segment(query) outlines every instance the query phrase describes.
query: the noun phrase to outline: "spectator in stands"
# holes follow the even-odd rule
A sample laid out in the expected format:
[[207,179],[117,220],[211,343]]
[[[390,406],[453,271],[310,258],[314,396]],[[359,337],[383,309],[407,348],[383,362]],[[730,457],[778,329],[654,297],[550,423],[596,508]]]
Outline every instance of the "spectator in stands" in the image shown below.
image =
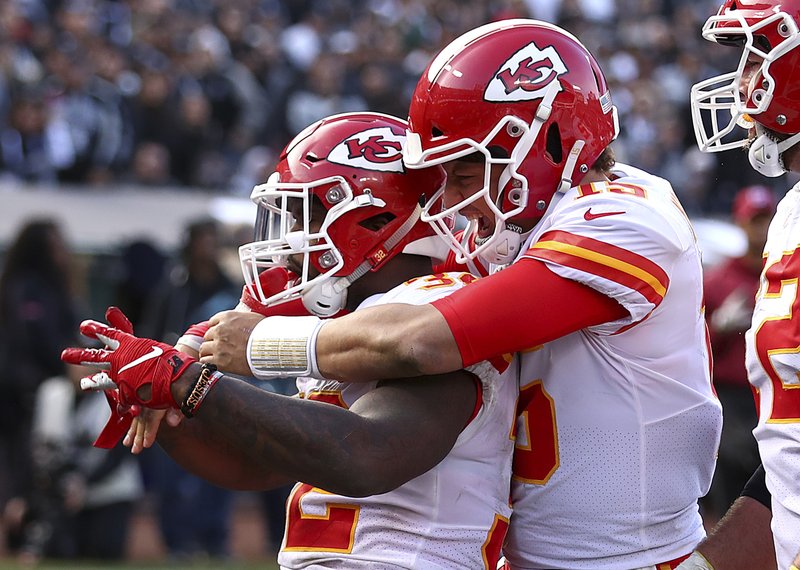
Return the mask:
[[[203,321],[220,311],[237,305],[242,287],[230,280],[222,270],[218,226],[213,220],[203,219],[189,224],[180,260],[167,270],[166,279],[155,292],[141,332],[173,345],[190,325]],[[154,448],[142,457],[145,473],[158,499],[161,531],[170,556],[175,559],[184,560],[200,555],[222,558],[229,557],[228,542],[232,493],[214,486],[180,468],[159,448]]]
[[210,181],[201,177],[200,171],[204,161],[219,153],[223,143],[223,134],[221,126],[213,120],[213,111],[211,103],[202,90],[195,86],[185,88],[180,94],[177,110],[177,117],[167,141],[172,161],[172,174],[181,184],[189,186],[208,185],[219,188],[219,180]]
[[[101,0],[50,3],[10,0],[2,4],[0,22],[0,130],[10,118],[9,96],[22,86],[41,88],[50,94],[46,100],[61,179],[81,183],[125,180],[133,167],[132,138],[157,142],[171,149],[175,177],[180,184],[236,193],[232,178],[250,145],[267,145],[274,154],[303,126],[325,113],[354,108],[387,111],[406,108],[418,76],[438,49],[462,32],[497,18],[534,16],[551,21],[580,36],[608,71],[623,127],[615,146],[620,160],[644,164],[655,173],[671,180],[691,214],[727,214],[725,197],[744,184],[756,183],[755,176],[730,153],[702,164],[692,149],[691,133],[674,126],[689,123],[686,86],[729,66],[730,54],[712,53],[696,33],[707,13],[717,10],[712,0],[635,1],[629,0],[506,0],[467,4],[446,0],[394,2],[336,1],[221,2],[137,3],[135,12],[127,3]],[[191,96],[195,115],[203,118],[204,129],[179,117],[178,105],[192,85],[207,101],[201,105]],[[777,193],[786,189],[786,181],[772,181]],[[385,70],[390,78],[391,97],[387,97]],[[0,164],[0,174],[10,171]]]
[[133,325],[135,330],[141,326],[147,305],[155,289],[162,280],[166,260],[164,256],[154,244],[148,240],[137,239],[124,245],[119,255],[120,259],[119,279],[116,284],[115,305],[119,307],[129,319]]
[[0,133],[0,177],[29,182],[54,182],[57,178],[57,169],[54,163],[51,142],[46,131],[47,119],[47,109],[40,93],[31,90],[27,90],[15,95],[11,103],[11,108],[8,124]]
[[735,196],[732,211],[734,222],[743,230],[747,240],[747,248],[743,255],[729,259],[707,273],[704,282],[707,321],[709,326],[714,362],[714,381],[717,394],[723,406],[724,422],[714,481],[706,502],[713,516],[719,517],[726,512],[760,463],[757,445],[752,433],[758,419],[745,365],[745,333],[750,327],[763,261],[762,255],[769,225],[777,204],[776,196],[766,186],[752,186],[741,189]]
[[178,98],[175,92],[174,83],[171,71],[165,62],[162,67],[154,66],[146,66],[142,68],[139,77],[139,89],[135,96],[130,99],[129,103],[131,110],[132,126],[137,144],[142,141],[158,141],[164,144],[168,143],[172,135],[176,119]]
[[33,462],[33,474],[29,496],[15,498],[25,512],[11,529],[19,542],[18,561],[30,566],[44,557],[113,560],[124,558],[128,529],[135,502],[141,498],[143,489],[137,458],[131,456],[120,446],[111,450],[103,450],[92,447],[92,443],[108,418],[108,404],[101,394],[80,392],[79,379],[87,373],[84,367],[68,366],[66,375],[49,378],[41,384],[37,393],[31,438]]
[[167,147],[161,143],[149,141],[143,141],[136,147],[133,158],[132,170],[129,181],[137,185],[162,188],[177,185],[177,181],[171,176],[171,156]]
[[30,437],[35,395],[40,384],[47,378],[64,374],[64,366],[60,359],[60,351],[78,341],[75,328],[80,321],[78,307],[71,287],[70,253],[59,225],[53,219],[35,219],[27,222],[13,240],[7,252],[0,280],[0,365],[4,371],[0,376],[0,390],[4,396],[0,400],[0,513],[4,509],[9,498],[30,496],[31,472]]
[[341,58],[331,54],[323,54],[310,66],[303,87],[291,94],[287,102],[287,119],[289,127],[293,134],[297,134],[308,125],[327,116],[345,112],[366,110],[367,105],[363,98],[358,95],[346,93],[344,89],[344,81],[349,70]]

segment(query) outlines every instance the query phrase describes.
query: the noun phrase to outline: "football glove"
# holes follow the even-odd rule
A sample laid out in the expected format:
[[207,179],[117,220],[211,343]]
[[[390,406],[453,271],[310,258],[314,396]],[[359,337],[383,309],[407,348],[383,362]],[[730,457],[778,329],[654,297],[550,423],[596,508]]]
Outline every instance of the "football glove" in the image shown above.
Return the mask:
[[[62,353],[62,360],[69,363],[90,366],[103,369],[108,379],[116,385],[119,390],[119,401],[124,405],[140,405],[159,409],[177,407],[171,393],[171,385],[183,372],[186,368],[196,360],[163,343],[144,338],[139,338],[123,331],[93,320],[88,320],[81,323],[80,330],[85,336],[101,341],[106,345],[106,349],[76,348],[67,348]],[[105,378],[102,373],[94,375],[87,383],[81,382],[83,389],[101,389]]]
[[[108,402],[111,412],[110,416],[106,424],[93,444],[97,448],[112,449],[128,431],[133,420],[141,411],[140,406],[123,404],[121,400],[119,391],[106,373],[102,372],[91,377],[82,379],[81,384],[82,388],[88,383],[101,387],[98,389],[104,389],[104,395]],[[129,334],[133,334],[133,325],[123,312],[115,306],[111,306],[106,311],[105,316],[106,320],[111,326]]]

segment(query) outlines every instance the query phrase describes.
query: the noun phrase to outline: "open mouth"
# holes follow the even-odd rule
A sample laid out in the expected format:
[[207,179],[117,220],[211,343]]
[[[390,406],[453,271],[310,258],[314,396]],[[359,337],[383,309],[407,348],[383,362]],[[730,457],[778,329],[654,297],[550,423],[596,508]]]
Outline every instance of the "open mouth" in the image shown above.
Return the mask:
[[473,224],[475,236],[479,239],[485,239],[493,233],[494,225],[491,220],[487,217],[475,212],[472,212],[463,214],[471,224]]
[[475,244],[479,246],[486,242],[494,233],[494,226],[486,216],[477,216],[470,219],[475,225]]

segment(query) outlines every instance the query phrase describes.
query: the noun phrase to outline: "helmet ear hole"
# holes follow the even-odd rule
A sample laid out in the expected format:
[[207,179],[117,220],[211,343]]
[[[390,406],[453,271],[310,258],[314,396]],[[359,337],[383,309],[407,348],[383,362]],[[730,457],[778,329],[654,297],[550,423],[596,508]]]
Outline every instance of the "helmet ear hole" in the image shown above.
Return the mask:
[[559,128],[557,123],[552,123],[548,128],[546,136],[546,146],[545,148],[546,152],[554,163],[557,164],[561,163],[563,159],[563,154],[562,141]]
[[376,232],[388,224],[397,217],[390,212],[384,212],[375,215],[367,219],[359,221],[359,225],[370,231]]

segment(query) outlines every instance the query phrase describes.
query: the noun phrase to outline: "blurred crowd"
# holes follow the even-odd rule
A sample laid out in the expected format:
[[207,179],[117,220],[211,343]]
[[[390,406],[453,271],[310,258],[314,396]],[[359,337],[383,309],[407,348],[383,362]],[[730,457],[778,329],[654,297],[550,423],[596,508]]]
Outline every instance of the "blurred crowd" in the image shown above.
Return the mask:
[[614,146],[619,159],[670,178],[690,213],[728,213],[733,187],[752,176],[736,152],[720,156],[702,155],[695,148],[690,122],[688,91],[693,82],[733,67],[733,53],[701,39],[700,26],[717,8],[717,0],[489,0],[467,3],[447,0],[10,0],[0,3],[0,178],[31,182],[52,182],[111,187],[121,184],[190,187],[243,196],[268,172],[278,151],[307,124],[332,113],[368,109],[405,117],[411,93],[421,72],[438,49],[471,27],[502,18],[532,17],[556,23],[575,33],[599,58],[608,77],[624,130]]

